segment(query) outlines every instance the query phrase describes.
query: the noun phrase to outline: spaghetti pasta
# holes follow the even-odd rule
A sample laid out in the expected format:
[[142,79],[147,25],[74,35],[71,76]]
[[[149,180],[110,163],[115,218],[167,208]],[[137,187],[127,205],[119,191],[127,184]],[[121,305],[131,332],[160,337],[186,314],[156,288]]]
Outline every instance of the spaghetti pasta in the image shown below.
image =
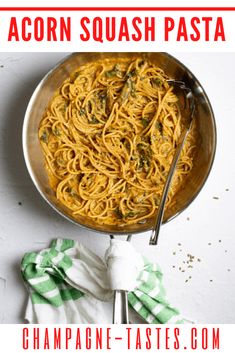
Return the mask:
[[[132,59],[124,58],[111,58],[89,63],[77,69],[61,86],[52,99],[39,126],[39,137],[43,150],[50,182],[58,200],[69,209],[75,219],[78,215],[91,218],[100,224],[121,225],[142,222],[154,215],[157,210],[164,185],[183,126],[177,97],[167,82],[167,76],[161,69],[141,58]],[[195,146],[194,135],[190,133],[184,146],[168,196],[167,207],[171,204],[172,198],[182,184],[185,175],[189,173],[193,165],[193,150]]]

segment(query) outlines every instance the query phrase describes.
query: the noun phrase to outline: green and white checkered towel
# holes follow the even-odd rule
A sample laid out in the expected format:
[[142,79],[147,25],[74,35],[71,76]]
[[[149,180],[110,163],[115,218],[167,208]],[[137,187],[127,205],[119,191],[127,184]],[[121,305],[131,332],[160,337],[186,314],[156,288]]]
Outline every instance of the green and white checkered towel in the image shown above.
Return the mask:
[[[110,248],[106,255],[106,262],[77,241],[66,239],[57,239],[52,242],[50,247],[37,253],[33,252],[25,254],[21,267],[23,278],[29,291],[29,299],[26,311],[26,319],[31,323],[50,323],[59,324],[65,323],[69,324],[76,323],[95,323],[99,324],[112,322],[112,303],[113,291],[111,290],[109,269],[107,264],[110,260]],[[141,266],[138,271],[134,289],[128,295],[129,307],[148,323],[159,324],[177,324],[190,322],[181,317],[177,309],[173,308],[166,300],[166,294],[162,284],[162,274],[160,268],[138,254],[142,258]],[[132,244],[123,241],[111,242],[111,247],[120,243],[124,247],[127,243],[127,250],[131,255],[129,261],[132,262]],[[125,280],[125,270],[121,273]],[[111,251],[111,257],[115,252]]]

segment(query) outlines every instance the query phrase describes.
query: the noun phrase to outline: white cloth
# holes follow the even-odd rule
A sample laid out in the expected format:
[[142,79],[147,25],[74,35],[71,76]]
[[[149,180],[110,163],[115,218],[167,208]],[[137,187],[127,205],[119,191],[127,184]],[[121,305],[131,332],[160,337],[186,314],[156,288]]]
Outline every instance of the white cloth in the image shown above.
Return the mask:
[[[63,252],[72,259],[73,265],[66,270],[66,282],[72,287],[82,291],[85,295],[76,300],[68,300],[63,302],[63,305],[56,307],[52,305],[32,301],[32,294],[33,290],[30,288],[31,295],[29,298],[24,319],[31,323],[96,323],[103,324],[112,322],[113,298],[113,290],[117,289],[131,291],[137,286],[137,278],[144,265],[142,257],[134,248],[131,243],[123,240],[111,239],[110,245],[105,254],[105,261],[104,261],[87,248],[80,243],[76,242],[74,247]],[[63,259],[59,252],[59,256],[52,258],[52,266],[47,268],[47,273],[52,273],[59,263]],[[133,310],[129,317],[136,322],[142,321]],[[38,268],[41,261],[47,251],[47,249],[40,252],[38,256]],[[56,250],[60,251],[60,243],[57,239],[57,246]]]
[[26,312],[26,318],[30,323],[57,324],[71,324],[76,323],[99,324],[112,322],[113,289],[120,289],[129,291],[128,297],[129,307],[133,308],[130,312],[130,320],[135,323],[139,322],[156,323],[168,324],[173,323],[183,323],[188,322],[180,314],[178,310],[171,306],[166,299],[165,292],[162,283],[162,274],[158,264],[153,264],[136,252],[131,243],[120,240],[111,240],[110,246],[106,252],[104,261],[99,257],[78,242],[70,239],[55,239],[51,244],[50,248],[43,250],[38,253],[26,253],[21,264],[22,274],[30,294]]
[[[105,264],[101,259],[88,249],[77,242],[77,249],[70,249],[65,252],[68,256],[73,257],[73,266],[66,271],[66,282],[85,293],[93,296],[98,299],[105,301],[111,299],[113,295],[113,290],[120,290],[133,291],[137,286],[137,278],[140,272],[144,268],[144,263],[141,255],[136,251],[131,243],[123,240],[112,239],[105,255]],[[53,259],[54,264],[55,263],[62,259]],[[77,251],[78,259],[73,251]]]
[[142,256],[138,253],[130,242],[113,239],[112,238],[110,246],[107,250],[105,255],[105,259],[107,266],[107,274],[108,278],[109,286],[112,290],[118,290],[133,291],[137,286],[137,279],[140,272],[143,268],[144,264]]

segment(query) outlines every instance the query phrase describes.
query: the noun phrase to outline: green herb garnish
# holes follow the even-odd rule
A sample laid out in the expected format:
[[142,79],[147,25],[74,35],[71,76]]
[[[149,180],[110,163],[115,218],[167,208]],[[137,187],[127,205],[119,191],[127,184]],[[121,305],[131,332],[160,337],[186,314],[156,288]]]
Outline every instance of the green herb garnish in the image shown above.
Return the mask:
[[136,97],[136,91],[134,82],[131,80],[130,79],[130,84],[131,92],[130,92],[132,96],[132,97]]
[[61,134],[60,130],[56,127],[53,131],[53,134],[57,136],[60,136]]
[[134,69],[132,70],[128,72],[127,72],[126,76],[129,78],[130,78],[136,75],[136,69]]
[[128,97],[132,90],[132,84],[130,79],[128,78],[123,87],[119,98],[118,100],[121,104],[125,102],[125,101]]
[[137,143],[137,148],[138,152],[142,153],[143,152],[145,148],[145,144],[143,143],[139,143],[138,145]]
[[48,143],[48,136],[46,131],[44,131],[41,136],[40,139],[42,141],[45,143]]
[[163,126],[161,122],[157,121],[155,125],[155,126],[159,131],[161,134],[163,130]]
[[91,124],[95,124],[99,123],[99,121],[93,114],[92,117],[90,121],[88,122]]
[[150,166],[150,161],[152,157],[152,151],[150,145],[148,144],[139,143],[137,146],[137,150],[139,154],[139,163],[138,165],[139,169],[143,169],[147,172]]
[[150,121],[147,119],[143,117],[142,119],[141,117],[141,122],[144,128],[145,128],[149,125]]
[[107,78],[110,78],[116,76],[116,71],[114,70],[108,70],[110,71],[106,71],[105,74]]
[[81,108],[79,112],[81,116],[85,115],[86,114],[86,110],[83,108]]
[[131,211],[125,214],[125,218],[129,217],[133,217],[138,213]]
[[110,78],[116,76],[120,78],[124,77],[123,76],[120,70],[119,69],[117,64],[116,64],[113,69],[110,70],[105,72],[106,77]]
[[123,214],[119,208],[118,206],[114,211],[115,216],[119,219],[123,219],[124,215]]
[[146,155],[142,154],[140,157],[139,162],[139,168],[142,169],[144,168],[147,173],[149,166],[150,168],[150,158]]
[[72,197],[77,200],[79,200],[79,196],[71,187],[67,187],[66,191],[72,196],[70,197]]
[[158,78],[152,78],[151,81],[152,83],[158,86],[163,82]]

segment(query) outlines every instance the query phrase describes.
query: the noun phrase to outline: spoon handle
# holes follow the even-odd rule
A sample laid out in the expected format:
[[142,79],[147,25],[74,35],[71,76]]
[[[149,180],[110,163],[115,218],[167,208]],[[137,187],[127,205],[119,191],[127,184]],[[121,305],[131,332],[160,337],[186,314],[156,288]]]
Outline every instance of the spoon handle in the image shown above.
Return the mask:
[[171,183],[177,164],[178,160],[188,134],[191,129],[194,116],[195,108],[195,104],[194,97],[190,88],[186,86],[184,82],[172,79],[166,81],[175,88],[181,90],[185,95],[190,111],[188,118],[188,122],[179,139],[178,145],[177,145],[167,178],[164,187],[159,206],[157,215],[152,231],[150,238],[149,245],[157,245],[158,238],[161,224],[163,218],[165,205],[167,198],[168,193]]
[[150,237],[149,245],[157,245],[158,237],[163,217],[165,204],[166,202],[168,193],[177,163],[181,152],[185,141],[188,134],[190,130],[191,125],[191,123],[189,128],[184,130],[184,131],[181,135],[180,140],[177,146],[174,156],[167,178],[161,198],[159,206],[158,211],[157,217]]
[[127,295],[128,295],[127,291],[121,290],[117,290],[114,292],[114,296],[113,315],[113,324],[129,324],[128,305],[128,300]]

